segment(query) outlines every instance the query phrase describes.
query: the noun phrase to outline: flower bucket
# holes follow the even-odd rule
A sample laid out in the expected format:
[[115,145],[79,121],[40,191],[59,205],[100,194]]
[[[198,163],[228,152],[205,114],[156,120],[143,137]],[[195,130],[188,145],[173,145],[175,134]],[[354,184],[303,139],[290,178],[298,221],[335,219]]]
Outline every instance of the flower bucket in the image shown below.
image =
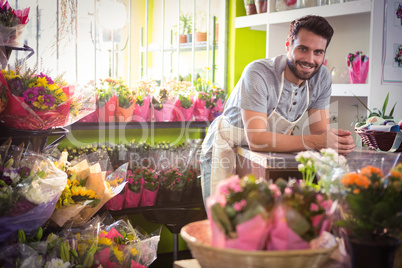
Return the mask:
[[173,119],[174,105],[171,100],[170,100],[163,104],[163,108],[160,110],[153,108],[154,120],[156,122],[169,122],[174,121]]
[[102,122],[114,122],[115,120],[115,115],[117,104],[117,96],[115,95],[113,95],[108,102],[104,103],[100,102],[99,105],[99,121]]
[[395,253],[401,242],[398,239],[390,237],[377,237],[372,240],[361,240],[353,238],[349,238],[350,247],[351,251],[350,255],[352,268],[365,267],[372,267],[393,268],[394,266]]
[[140,206],[143,207],[150,206],[154,206],[156,203],[157,196],[158,194],[158,189],[154,191],[150,191],[150,190],[144,188],[143,191],[140,203]]
[[133,114],[133,118],[132,121],[137,122],[144,122],[148,120],[149,110],[149,106],[151,98],[151,97],[149,94],[145,99],[144,97],[143,103],[141,106],[136,103],[135,106]]

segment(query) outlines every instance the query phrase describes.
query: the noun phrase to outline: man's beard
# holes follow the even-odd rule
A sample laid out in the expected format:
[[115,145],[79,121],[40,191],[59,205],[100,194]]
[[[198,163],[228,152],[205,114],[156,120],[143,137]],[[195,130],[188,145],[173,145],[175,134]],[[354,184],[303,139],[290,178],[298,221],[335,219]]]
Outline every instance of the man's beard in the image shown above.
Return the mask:
[[[301,80],[308,80],[316,74],[322,65],[310,64],[306,62],[294,61],[288,58],[287,61],[288,66],[291,71],[295,76],[297,78]],[[311,73],[308,73],[302,72],[297,69],[297,65],[301,65],[312,67],[316,69]]]

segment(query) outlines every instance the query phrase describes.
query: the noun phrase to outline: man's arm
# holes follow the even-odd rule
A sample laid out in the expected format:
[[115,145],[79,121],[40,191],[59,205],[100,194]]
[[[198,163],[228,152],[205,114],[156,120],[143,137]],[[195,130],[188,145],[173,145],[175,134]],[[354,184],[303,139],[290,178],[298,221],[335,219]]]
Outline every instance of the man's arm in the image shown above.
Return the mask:
[[310,135],[300,135],[300,136],[280,134],[267,131],[267,116],[265,113],[261,113],[248,110],[242,110],[242,117],[244,124],[245,132],[250,149],[256,151],[283,152],[290,152],[307,150],[308,149],[319,150],[323,148],[333,148],[344,154],[351,152],[354,148],[353,140],[350,135],[350,132],[341,130],[329,130],[328,110],[315,110],[313,109],[309,111]]

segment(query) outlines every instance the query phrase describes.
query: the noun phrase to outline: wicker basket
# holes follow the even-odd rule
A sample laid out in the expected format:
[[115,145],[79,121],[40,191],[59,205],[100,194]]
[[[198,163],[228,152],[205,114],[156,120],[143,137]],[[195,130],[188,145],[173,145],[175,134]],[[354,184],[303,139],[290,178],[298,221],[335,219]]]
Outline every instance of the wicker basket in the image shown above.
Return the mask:
[[306,250],[272,251],[247,251],[235,249],[229,249],[217,248],[210,245],[210,225],[208,220],[204,220],[188,224],[181,229],[181,236],[186,242],[191,251],[193,257],[197,259],[201,267],[208,268],[236,267],[249,268],[260,268],[273,267],[277,268],[286,267],[298,268],[313,267],[321,267],[329,258],[331,254],[337,247],[337,246],[328,249]]
[[[382,151],[389,151],[392,147],[397,136],[398,135],[402,135],[402,133],[396,132],[390,132],[378,131],[370,130],[362,128],[363,129],[355,129],[355,132],[360,135],[361,138],[365,145],[372,149],[378,149]],[[402,150],[402,143],[401,143],[398,148],[395,152],[401,152]]]

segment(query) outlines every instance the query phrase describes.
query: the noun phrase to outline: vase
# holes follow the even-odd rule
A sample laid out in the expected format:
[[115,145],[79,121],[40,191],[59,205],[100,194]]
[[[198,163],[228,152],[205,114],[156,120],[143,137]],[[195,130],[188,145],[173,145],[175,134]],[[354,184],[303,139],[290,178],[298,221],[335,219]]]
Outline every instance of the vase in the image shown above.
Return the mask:
[[349,239],[350,246],[351,266],[353,268],[376,268],[380,267],[385,268],[393,268],[394,264],[395,254],[397,249],[400,244],[400,240],[396,238],[390,237],[378,236],[371,239],[358,239],[351,237]]
[[203,42],[207,41],[207,33],[205,32],[196,32],[195,35],[195,42]]

